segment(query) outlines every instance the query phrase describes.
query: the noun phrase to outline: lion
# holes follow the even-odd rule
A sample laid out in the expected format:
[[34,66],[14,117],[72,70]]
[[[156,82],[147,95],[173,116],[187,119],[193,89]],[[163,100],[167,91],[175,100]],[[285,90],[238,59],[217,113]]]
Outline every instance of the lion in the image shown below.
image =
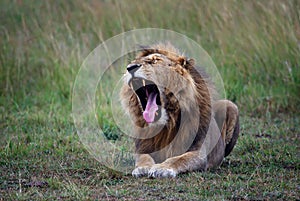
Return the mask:
[[143,47],[136,55],[135,59],[128,64],[120,94],[122,106],[128,115],[133,125],[135,148],[135,167],[131,174],[135,177],[139,177],[146,176],[156,178],[175,177],[179,174],[194,171],[206,171],[220,166],[224,158],[231,152],[237,141],[239,133],[239,114],[238,107],[232,102],[228,100],[218,100],[216,91],[213,83],[207,74],[200,68],[195,65],[195,61],[183,55],[179,50],[169,43],[160,43],[149,46]]

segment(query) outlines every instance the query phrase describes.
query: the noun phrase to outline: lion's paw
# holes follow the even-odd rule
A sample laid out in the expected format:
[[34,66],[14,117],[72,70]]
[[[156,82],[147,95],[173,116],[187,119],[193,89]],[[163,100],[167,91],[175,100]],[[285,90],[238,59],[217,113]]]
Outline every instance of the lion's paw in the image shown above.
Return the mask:
[[158,165],[154,165],[149,171],[148,173],[148,177],[159,178],[172,178],[176,177],[177,173],[176,172],[173,168],[169,168]]
[[132,175],[135,177],[138,177],[147,176],[150,169],[150,167],[137,167],[132,171]]

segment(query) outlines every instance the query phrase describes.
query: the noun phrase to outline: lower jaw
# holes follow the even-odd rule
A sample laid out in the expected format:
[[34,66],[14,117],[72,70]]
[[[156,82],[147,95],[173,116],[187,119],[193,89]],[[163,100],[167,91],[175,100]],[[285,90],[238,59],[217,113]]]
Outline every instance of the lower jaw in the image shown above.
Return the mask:
[[[158,114],[155,116],[153,121],[151,122],[147,122],[147,121],[143,116],[143,120],[148,124],[154,124],[160,122],[160,121],[162,117],[162,109],[161,109],[157,110],[157,112]],[[142,114],[144,111],[143,109],[143,111]]]

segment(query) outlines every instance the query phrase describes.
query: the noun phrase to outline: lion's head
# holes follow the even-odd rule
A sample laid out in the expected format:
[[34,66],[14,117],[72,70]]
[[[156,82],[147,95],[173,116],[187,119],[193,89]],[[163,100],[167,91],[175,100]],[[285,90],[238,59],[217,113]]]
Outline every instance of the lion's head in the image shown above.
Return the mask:
[[180,113],[184,110],[196,110],[190,106],[197,104],[198,105],[200,99],[205,99],[203,107],[210,103],[209,93],[204,80],[194,68],[194,61],[182,55],[179,51],[169,44],[159,44],[148,47],[145,47],[127,67],[127,72],[124,77],[124,85],[122,91],[122,100],[123,106],[130,114],[134,119],[135,123],[142,127],[148,124],[166,124],[166,122],[173,122],[173,126],[176,122]]

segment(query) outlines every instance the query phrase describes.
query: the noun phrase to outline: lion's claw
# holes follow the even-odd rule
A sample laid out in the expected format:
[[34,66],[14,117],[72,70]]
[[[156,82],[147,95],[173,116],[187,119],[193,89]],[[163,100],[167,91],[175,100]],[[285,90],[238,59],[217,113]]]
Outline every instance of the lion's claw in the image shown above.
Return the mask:
[[173,168],[169,168],[157,166],[153,166],[149,171],[148,173],[148,177],[157,178],[172,178],[176,177],[177,173],[176,172]]
[[132,174],[134,177],[138,177],[147,176],[150,169],[150,167],[139,167],[135,168],[132,172]]

